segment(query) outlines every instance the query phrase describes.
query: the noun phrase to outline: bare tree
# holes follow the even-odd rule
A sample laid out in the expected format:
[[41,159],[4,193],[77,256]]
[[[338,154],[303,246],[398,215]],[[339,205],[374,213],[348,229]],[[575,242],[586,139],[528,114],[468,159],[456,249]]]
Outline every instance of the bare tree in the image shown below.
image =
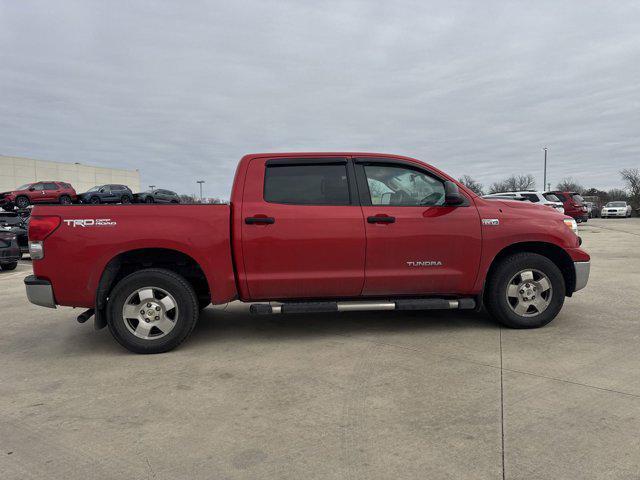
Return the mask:
[[619,188],[612,188],[614,189],[610,189],[607,193],[608,199],[607,201],[625,201],[629,200],[629,196],[627,192],[627,191],[624,190]]
[[181,193],[180,198],[181,203],[188,204],[190,204],[197,203],[194,195],[190,195],[182,194]]
[[503,180],[493,183],[490,187],[490,193],[498,193],[510,191],[522,191],[535,189],[536,182],[535,181],[535,177],[531,174],[526,174],[522,175],[512,175]]
[[640,210],[640,169],[636,168],[630,168],[628,169],[623,169],[620,173],[625,184],[627,189],[629,190],[629,199],[633,207]]
[[580,194],[584,191],[584,187],[581,185],[571,177],[566,177],[557,184],[556,189],[560,191],[567,191],[576,192]]
[[457,180],[461,183],[468,188],[478,195],[482,195],[484,194],[483,190],[484,186],[480,183],[468,175],[464,175]]

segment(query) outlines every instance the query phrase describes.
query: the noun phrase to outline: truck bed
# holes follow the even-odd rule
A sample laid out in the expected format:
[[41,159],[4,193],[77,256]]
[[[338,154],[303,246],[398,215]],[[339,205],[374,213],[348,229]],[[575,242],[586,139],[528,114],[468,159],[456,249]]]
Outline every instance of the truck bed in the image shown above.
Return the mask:
[[86,307],[93,306],[100,277],[107,264],[121,253],[139,248],[144,249],[171,249],[181,252],[190,257],[201,266],[209,284],[213,303],[221,303],[236,297],[236,287],[232,262],[230,239],[230,216],[231,210],[229,205],[174,205],[132,204],[130,205],[34,206],[33,215],[56,215],[62,219],[60,226],[46,239],[45,258],[34,263],[34,274],[40,278],[50,280],[55,287],[54,294],[58,304]]

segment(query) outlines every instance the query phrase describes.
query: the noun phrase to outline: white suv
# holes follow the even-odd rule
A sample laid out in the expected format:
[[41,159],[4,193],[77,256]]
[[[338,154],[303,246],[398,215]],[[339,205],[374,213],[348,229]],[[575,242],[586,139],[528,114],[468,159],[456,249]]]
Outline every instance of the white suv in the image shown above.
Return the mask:
[[564,210],[563,203],[554,194],[535,191],[520,191],[516,192],[503,192],[486,195],[482,198],[493,199],[513,200],[522,201],[528,201],[533,203],[537,203],[548,206],[552,208],[559,213],[564,214]]

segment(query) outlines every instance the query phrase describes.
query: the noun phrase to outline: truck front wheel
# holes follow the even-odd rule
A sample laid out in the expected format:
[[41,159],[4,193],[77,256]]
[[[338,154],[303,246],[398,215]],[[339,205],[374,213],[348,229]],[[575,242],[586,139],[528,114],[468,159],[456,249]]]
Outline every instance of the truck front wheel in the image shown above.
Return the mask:
[[169,270],[161,269],[144,269],[131,274],[119,281],[111,293],[109,298],[107,323],[110,331],[114,337],[122,346],[135,353],[160,353],[169,351],[181,344],[192,332],[199,316],[198,299],[191,285],[181,276]]
[[486,291],[486,304],[488,311],[504,325],[513,328],[536,328],[546,325],[555,318],[563,306],[565,295],[565,283],[561,271],[551,260],[544,256],[533,253],[518,253],[505,258],[497,266],[488,280]]

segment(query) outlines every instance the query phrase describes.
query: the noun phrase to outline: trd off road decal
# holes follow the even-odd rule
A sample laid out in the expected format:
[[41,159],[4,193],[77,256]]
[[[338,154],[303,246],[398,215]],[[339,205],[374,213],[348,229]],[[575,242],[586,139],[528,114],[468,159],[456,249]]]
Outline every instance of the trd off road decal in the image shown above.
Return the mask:
[[64,219],[63,221],[69,226],[74,228],[77,227],[98,227],[113,226],[117,225],[117,222],[110,219]]

